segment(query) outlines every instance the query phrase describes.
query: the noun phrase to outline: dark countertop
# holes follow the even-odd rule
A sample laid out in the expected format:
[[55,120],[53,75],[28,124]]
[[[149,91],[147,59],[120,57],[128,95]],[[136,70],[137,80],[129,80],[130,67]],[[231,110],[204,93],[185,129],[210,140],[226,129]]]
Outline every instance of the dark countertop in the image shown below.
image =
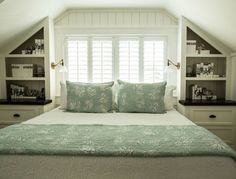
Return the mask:
[[44,105],[48,104],[52,102],[52,100],[44,100],[28,99],[16,99],[12,100],[6,99],[0,99],[0,105]]
[[236,106],[236,101],[228,100],[211,100],[213,101],[209,100],[179,100],[179,103],[185,106]]

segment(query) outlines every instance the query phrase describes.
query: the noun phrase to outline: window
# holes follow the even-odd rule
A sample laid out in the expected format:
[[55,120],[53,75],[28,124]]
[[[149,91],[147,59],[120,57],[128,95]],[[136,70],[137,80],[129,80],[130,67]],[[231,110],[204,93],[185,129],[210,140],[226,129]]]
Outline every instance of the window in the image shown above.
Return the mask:
[[70,39],[67,40],[67,56],[68,76],[68,80],[72,81],[91,82],[105,82],[117,79],[132,82],[158,82],[164,80],[164,71],[166,59],[166,42],[164,38],[136,37],[131,38],[111,37],[104,38],[92,37],[86,37],[88,38]]
[[112,41],[110,40],[96,40],[92,41],[92,81],[95,82],[101,82],[112,81],[113,77],[112,68]]
[[147,82],[156,82],[163,81],[164,79],[164,70],[165,66],[164,53],[164,41],[162,40],[144,40],[144,55],[143,59],[144,77],[144,81]]
[[86,40],[68,40],[68,70],[68,79],[71,81],[76,81],[87,82],[88,80],[88,41]]
[[120,40],[119,43],[119,79],[126,81],[134,82],[138,82],[139,80],[139,41],[137,40]]

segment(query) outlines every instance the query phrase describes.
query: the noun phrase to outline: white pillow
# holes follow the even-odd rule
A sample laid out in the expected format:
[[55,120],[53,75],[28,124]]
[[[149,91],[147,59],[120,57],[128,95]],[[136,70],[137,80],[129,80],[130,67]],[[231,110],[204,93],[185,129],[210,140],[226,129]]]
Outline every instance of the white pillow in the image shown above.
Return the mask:
[[62,109],[66,109],[67,105],[67,92],[66,83],[64,82],[60,82],[61,92],[60,90],[61,94],[60,100],[61,106]]
[[175,103],[174,104],[173,97],[173,91],[177,88],[174,86],[166,86],[165,94],[164,99],[165,106],[165,110],[172,110],[175,108],[173,107]]

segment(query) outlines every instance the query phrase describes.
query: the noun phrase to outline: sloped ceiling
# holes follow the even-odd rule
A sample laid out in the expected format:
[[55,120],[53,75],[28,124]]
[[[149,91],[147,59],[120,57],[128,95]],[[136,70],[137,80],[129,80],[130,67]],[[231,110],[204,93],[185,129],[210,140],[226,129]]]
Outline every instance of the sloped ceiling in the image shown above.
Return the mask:
[[202,29],[212,35],[219,40],[224,44],[229,47],[230,50],[236,52],[236,0],[169,0],[166,4],[167,9],[173,14],[177,17],[184,16],[197,25]]
[[184,16],[186,17],[205,31],[211,34],[227,46],[232,52],[236,52],[236,10],[236,0],[98,0],[27,0],[3,0],[5,1],[0,0],[0,49],[4,47],[7,43],[23,33],[31,27],[47,16],[54,18],[67,9],[71,8],[75,9],[76,8],[163,8],[173,14],[177,17]]

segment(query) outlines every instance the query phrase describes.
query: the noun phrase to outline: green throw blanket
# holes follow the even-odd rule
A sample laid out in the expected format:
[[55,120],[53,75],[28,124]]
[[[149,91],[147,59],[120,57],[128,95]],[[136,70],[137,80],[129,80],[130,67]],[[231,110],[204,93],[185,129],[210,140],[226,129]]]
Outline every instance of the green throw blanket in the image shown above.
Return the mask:
[[39,155],[74,155],[107,156],[119,156],[142,157],[155,157],[178,156],[226,156],[236,159],[236,153],[222,141],[217,137],[203,128],[196,126],[126,126],[92,125],[38,125],[18,124],[0,130],[0,154],[16,154]]

